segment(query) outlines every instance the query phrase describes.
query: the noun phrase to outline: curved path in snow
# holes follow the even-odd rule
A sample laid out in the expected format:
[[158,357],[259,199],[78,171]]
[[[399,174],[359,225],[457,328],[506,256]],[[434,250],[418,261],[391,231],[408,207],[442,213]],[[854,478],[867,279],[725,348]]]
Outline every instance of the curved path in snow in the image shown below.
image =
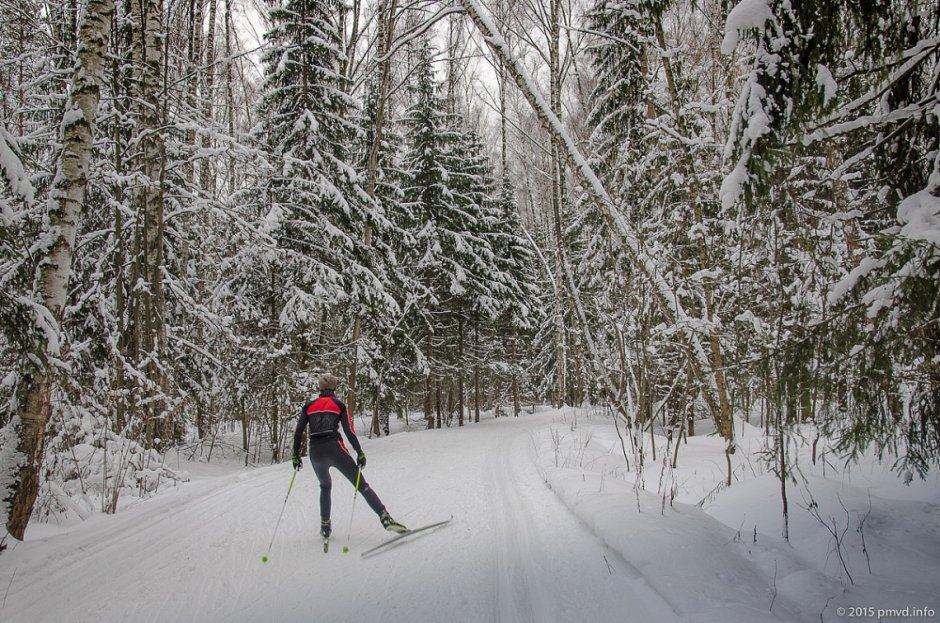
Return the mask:
[[676,614],[629,564],[608,548],[567,509],[538,474],[532,436],[554,423],[550,415],[542,414],[467,425],[463,428],[393,435],[379,440],[363,440],[370,462],[364,473],[396,519],[413,527],[454,516],[452,524],[366,560],[358,554],[388,538],[364,501],[357,501],[349,554],[342,554],[349,523],[352,487],[334,478],[333,518],[336,535],[329,554],[323,555],[318,534],[318,485],[308,462],[299,474],[267,565],[261,563],[291,475],[289,463],[189,484],[110,517],[96,517],[69,534],[28,542],[0,556],[0,591],[9,588],[0,619],[13,622],[266,622],[444,623],[493,621],[498,623],[675,621]]

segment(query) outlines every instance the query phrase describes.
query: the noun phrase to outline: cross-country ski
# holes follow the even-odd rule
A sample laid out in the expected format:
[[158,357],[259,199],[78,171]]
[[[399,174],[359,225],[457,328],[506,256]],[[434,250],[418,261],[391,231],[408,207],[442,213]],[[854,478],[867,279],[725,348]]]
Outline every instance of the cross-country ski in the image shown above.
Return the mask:
[[448,518],[450,519],[426,525],[399,533],[395,536],[363,552],[360,557],[366,558],[379,552],[388,549],[392,546],[399,543],[408,537],[447,525],[451,522],[453,518]]

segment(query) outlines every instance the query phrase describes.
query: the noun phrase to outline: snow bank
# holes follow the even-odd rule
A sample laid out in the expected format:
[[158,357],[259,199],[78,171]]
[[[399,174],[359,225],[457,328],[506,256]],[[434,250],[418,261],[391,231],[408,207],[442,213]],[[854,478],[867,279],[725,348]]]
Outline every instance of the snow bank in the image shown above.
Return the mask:
[[930,608],[940,613],[940,602],[933,585],[940,574],[940,477],[907,485],[871,457],[851,468],[843,468],[841,460],[829,453],[824,439],[818,442],[815,466],[810,457],[811,441],[801,442],[799,484],[789,483],[789,543],[783,539],[779,480],[767,472],[759,454],[765,446],[760,429],[738,421],[738,452],[733,458],[733,485],[726,489],[722,439],[715,436],[689,438],[680,448],[677,470],[662,462],[666,441],[657,435],[658,460],[652,463],[648,438],[644,476],[627,469],[619,440],[609,419],[580,417],[575,421],[569,417],[551,434],[538,438],[540,467],[548,484],[580,519],[642,574],[680,615],[696,621],[796,621],[839,620],[838,608]]
[[144,498],[152,496],[163,488],[190,480],[188,474],[167,465],[163,456],[111,431],[103,419],[84,410],[76,409],[64,414],[62,426],[55,438],[50,441],[43,465],[46,476],[43,480],[35,514],[36,520],[54,520],[66,524],[76,520],[85,520],[98,512],[115,510],[119,501],[125,496]]

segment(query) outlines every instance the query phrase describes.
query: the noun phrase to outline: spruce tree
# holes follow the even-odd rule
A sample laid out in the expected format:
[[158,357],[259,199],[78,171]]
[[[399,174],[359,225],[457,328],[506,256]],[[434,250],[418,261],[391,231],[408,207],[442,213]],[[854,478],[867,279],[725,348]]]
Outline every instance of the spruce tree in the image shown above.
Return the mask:
[[277,291],[283,293],[281,323],[299,328],[311,321],[311,309],[342,306],[358,309],[381,303],[384,293],[382,267],[373,248],[361,244],[367,224],[379,230],[385,224],[379,208],[365,193],[353,164],[352,148],[357,142],[359,130],[355,121],[356,101],[347,94],[346,79],[335,69],[341,66],[340,40],[336,22],[344,6],[335,0],[291,0],[282,7],[274,7],[270,13],[272,28],[264,37],[270,46],[262,60],[266,74],[258,110],[261,120],[255,135],[271,157],[272,165],[264,185],[262,226],[278,244],[278,258],[270,267],[284,278]]

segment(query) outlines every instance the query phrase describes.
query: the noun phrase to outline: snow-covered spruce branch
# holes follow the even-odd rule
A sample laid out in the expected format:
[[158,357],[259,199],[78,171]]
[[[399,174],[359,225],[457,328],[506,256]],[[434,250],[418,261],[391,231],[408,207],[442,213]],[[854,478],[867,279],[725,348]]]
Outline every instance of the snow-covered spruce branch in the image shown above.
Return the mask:
[[[936,37],[919,42],[916,46],[899,55],[901,59],[906,59],[904,63],[897,68],[885,79],[861,96],[829,114],[819,122],[818,128],[822,128],[848,116],[857,110],[879,99],[899,81],[908,75],[921,63],[927,61],[940,46],[940,37]],[[812,138],[819,130],[812,132],[803,139],[804,144],[809,144],[819,138]]]
[[892,123],[897,123],[922,117],[925,111],[937,104],[940,94],[935,93],[914,104],[895,110],[884,113],[860,116],[854,119],[816,130],[803,137],[802,141],[805,146],[829,138],[850,133],[860,129]]

